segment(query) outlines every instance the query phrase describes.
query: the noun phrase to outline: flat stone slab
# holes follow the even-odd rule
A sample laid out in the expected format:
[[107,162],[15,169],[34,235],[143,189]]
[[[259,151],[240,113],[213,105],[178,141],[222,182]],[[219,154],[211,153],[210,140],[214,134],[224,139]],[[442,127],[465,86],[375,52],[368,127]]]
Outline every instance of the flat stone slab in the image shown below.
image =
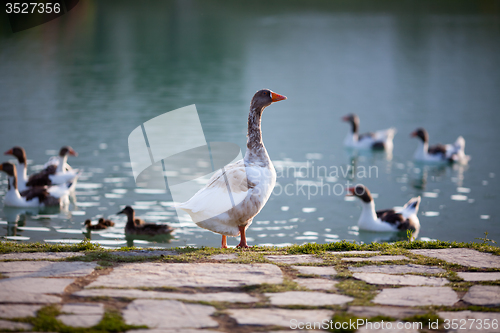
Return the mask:
[[500,268],[500,257],[489,253],[480,252],[472,249],[462,248],[451,248],[446,249],[424,249],[410,250],[412,253],[440,259],[449,262],[469,267],[490,268]]
[[69,326],[76,327],[91,327],[97,325],[101,320],[103,316],[104,312],[104,308],[103,304],[89,303],[78,303],[74,304],[68,303],[70,304],[64,304],[61,309],[62,314],[56,318],[60,320],[65,324]]
[[236,264],[214,263],[129,263],[114,268],[110,274],[100,276],[87,287],[162,287],[167,286],[178,287],[182,286],[193,287],[235,287],[247,285],[255,285],[264,283],[275,284],[282,283],[283,279],[282,273],[278,266],[270,264]]
[[374,273],[397,274],[417,273],[432,274],[437,274],[447,272],[443,269],[435,266],[430,266],[411,264],[407,264],[403,265],[377,265],[371,266],[353,267],[349,267],[350,272]]
[[342,258],[341,261],[356,262],[376,261],[374,262],[386,261],[407,260],[409,260],[409,258],[405,256],[399,255],[382,255],[378,256],[374,256],[365,258],[361,257],[354,257]]
[[316,292],[288,291],[290,292],[276,293],[265,293],[264,295],[270,299],[270,303],[274,305],[298,305],[315,306],[336,305],[340,305],[352,301],[354,298],[347,296],[335,294],[331,294]]
[[418,309],[399,307],[387,306],[351,306],[348,308],[348,312],[362,318],[369,318],[382,315],[394,318],[399,319],[410,317],[417,314],[422,314],[426,312]]
[[[378,322],[367,323],[366,325],[359,328],[356,332],[359,333],[369,333],[373,332],[382,333],[419,333],[419,329],[416,328],[416,324],[408,322],[388,322],[384,321],[384,323]],[[421,327],[426,327],[423,323]]]
[[142,257],[163,256],[170,256],[177,255],[179,254],[175,251],[161,250],[155,250],[151,251],[147,250],[136,250],[132,251],[126,251],[110,252],[109,254],[115,255],[123,257],[138,257],[142,256]]
[[56,260],[65,259],[71,257],[76,257],[85,256],[85,252],[38,252],[28,253],[25,252],[21,253],[9,253],[0,255],[0,260]]
[[79,277],[91,274],[97,264],[93,262],[62,262],[40,261],[10,261],[8,262],[0,262],[0,273],[7,275],[9,277]]
[[0,329],[5,330],[30,330],[34,327],[30,324],[17,322],[13,322],[4,320],[0,320]]
[[267,255],[264,257],[271,261],[278,263],[288,264],[311,263],[323,263],[323,259],[317,257],[313,255],[305,254],[301,255]]
[[431,277],[422,276],[414,275],[393,275],[378,273],[354,273],[353,276],[355,278],[366,282],[370,284],[385,285],[404,285],[421,286],[425,285],[430,286],[442,286],[450,282],[446,278]]
[[56,318],[61,321],[65,324],[65,325],[73,327],[91,327],[96,325],[101,321],[102,317],[102,315],[60,315]]
[[[36,316],[36,312],[41,309],[42,306],[36,305],[24,305],[11,304],[7,305],[0,305],[0,318],[15,318],[34,317]],[[4,301],[1,298],[0,301]]]
[[329,321],[333,315],[333,311],[327,310],[294,310],[270,308],[265,308],[261,309],[235,309],[225,310],[228,315],[236,320],[239,325],[255,325],[264,326],[268,325],[279,326],[290,328],[291,323],[295,322],[308,323],[321,322],[325,320]]
[[[458,323],[459,327],[463,324],[466,329],[452,329],[447,332],[451,333],[468,333],[472,332],[477,333],[495,333],[499,332],[499,328],[492,328],[491,325],[492,321],[496,319],[500,326],[500,313],[496,312],[483,312],[461,311],[455,312],[439,312],[437,313],[441,318],[450,320],[450,322],[454,319],[456,319],[456,323]],[[490,323],[490,328],[485,330],[485,321]],[[469,320],[467,319],[475,319],[475,321]],[[479,322],[480,319],[482,323]],[[484,319],[488,319],[487,321]]]
[[300,274],[313,275],[318,275],[324,277],[335,276],[337,273],[335,269],[336,268],[324,266],[291,266],[291,268],[296,269]]
[[456,293],[449,287],[401,287],[403,288],[385,289],[374,298],[373,302],[379,304],[402,306],[414,306],[437,305],[454,305],[459,299]]
[[236,254],[216,254],[218,255],[214,255],[210,256],[210,259],[215,260],[233,260],[238,258],[238,255]]
[[104,314],[104,306],[103,304],[93,303],[67,303],[62,306],[61,311],[62,313],[69,314],[74,314],[89,315],[96,314],[100,315]]
[[0,279],[0,292],[9,292],[14,294],[19,292],[26,293],[42,294],[41,293],[59,294],[63,293],[65,288],[72,283],[73,283],[74,279],[59,279],[37,278],[9,278],[5,279]]
[[220,302],[243,303],[248,303],[259,302],[258,298],[249,295],[245,293],[228,292],[210,293],[199,293],[193,294],[150,291],[146,291],[134,289],[86,289],[74,293],[73,296],[88,297],[100,297],[98,296],[107,297],[125,298],[144,299],[176,299],[193,301]]
[[339,281],[328,280],[330,279],[310,278],[300,278],[292,280],[297,283],[302,287],[312,290],[330,290],[335,289],[335,284]]
[[216,309],[211,306],[196,304],[188,304],[172,300],[149,300],[142,299],[135,300],[126,307],[123,311],[123,316],[127,324],[132,325],[145,325],[151,328],[166,328],[170,329],[183,328],[192,328],[217,327],[218,323],[210,316],[215,313]]
[[463,302],[464,301],[471,304],[478,305],[487,306],[500,305],[500,286],[476,285],[470,288],[463,298]]
[[378,254],[381,252],[379,251],[327,251],[326,253],[337,255],[359,255],[374,254]]
[[493,281],[500,280],[500,272],[457,272],[457,275],[466,281],[472,282],[483,281]]
[[36,293],[31,293],[16,291],[6,291],[0,290],[0,299],[2,303],[23,303],[38,304],[57,303],[61,303],[61,298],[57,296],[40,294]]

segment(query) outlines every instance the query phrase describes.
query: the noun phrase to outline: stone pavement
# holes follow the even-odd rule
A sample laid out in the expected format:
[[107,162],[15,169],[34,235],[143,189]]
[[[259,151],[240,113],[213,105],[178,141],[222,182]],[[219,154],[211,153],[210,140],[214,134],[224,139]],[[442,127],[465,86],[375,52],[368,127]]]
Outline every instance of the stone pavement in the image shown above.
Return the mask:
[[[249,264],[237,263],[239,256],[235,253],[212,255],[201,262],[189,263],[173,260],[178,254],[172,251],[155,251],[115,252],[116,258],[124,258],[130,261],[144,257],[144,262],[113,262],[111,267],[101,267],[99,261],[84,261],[86,253],[12,253],[0,255],[0,330],[34,330],[31,319],[44,307],[51,304],[60,309],[56,319],[70,327],[93,327],[100,322],[107,311],[119,311],[125,324],[149,327],[127,331],[131,333],[157,333],[272,332],[301,332],[319,330],[319,325],[342,323],[338,317],[372,318],[380,316],[393,325],[392,329],[374,329],[369,325],[357,327],[359,332],[423,332],[407,325],[413,316],[431,313],[447,320],[463,320],[469,323],[496,321],[499,326],[478,329],[472,326],[465,330],[441,326],[441,332],[500,332],[500,312],[489,312],[500,307],[500,257],[470,249],[453,249],[407,250],[404,255],[389,255],[376,251],[327,252],[319,255],[288,255],[266,254],[261,262]],[[330,321],[335,314],[336,322]]]

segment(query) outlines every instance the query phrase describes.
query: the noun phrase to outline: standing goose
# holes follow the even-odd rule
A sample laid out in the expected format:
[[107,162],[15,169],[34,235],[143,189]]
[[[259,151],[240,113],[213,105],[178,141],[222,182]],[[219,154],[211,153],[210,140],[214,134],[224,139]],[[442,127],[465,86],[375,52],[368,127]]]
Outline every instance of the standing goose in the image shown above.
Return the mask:
[[359,126],[359,117],[354,114],[350,114],[343,117],[342,120],[351,124],[351,131],[347,135],[344,141],[344,145],[351,148],[362,149],[377,149],[381,150],[385,149],[389,151],[393,149],[393,138],[396,133],[395,128],[390,128],[373,132],[362,134],[358,134]]
[[348,196],[357,196],[362,202],[362,212],[358,222],[358,226],[360,230],[363,230],[379,232],[385,232],[411,230],[418,232],[420,228],[420,224],[417,215],[421,198],[420,196],[412,198],[408,201],[400,212],[398,212],[394,209],[389,209],[376,211],[374,202],[370,192],[364,185],[358,185],[348,189],[349,193]]
[[78,170],[70,168],[67,162],[68,155],[75,156],[79,155],[69,146],[65,146],[61,148],[58,156],[50,159],[45,165],[45,169],[36,174],[30,176],[25,186],[40,186],[69,183],[72,183],[74,189],[74,184],[79,174]]
[[35,187],[29,188],[20,193],[17,187],[17,172],[15,167],[12,163],[7,162],[0,164],[0,171],[5,172],[8,176],[8,190],[4,198],[4,203],[6,206],[17,207],[29,207],[52,206],[61,206],[69,203],[69,191],[66,187],[65,191],[61,188],[56,195],[48,191],[46,187]]
[[[274,102],[285,100],[286,97],[273,92],[267,88],[256,92],[251,101],[248,122],[248,132],[247,149],[244,159],[228,165],[216,172],[205,187],[200,190],[188,201],[177,206],[189,214],[195,223],[201,227],[222,235],[222,248],[227,248],[227,236],[242,236],[238,247],[248,248],[245,232],[255,217],[265,205],[271,194],[276,182],[276,172],[262,141],[261,120],[263,110]],[[221,204],[228,195],[238,204],[226,211]]]
[[418,161],[430,163],[450,163],[457,162],[463,164],[467,164],[470,159],[470,156],[466,155],[464,151],[465,147],[465,139],[460,135],[456,140],[454,144],[437,144],[429,147],[428,134],[426,130],[420,127],[411,133],[411,137],[416,137],[420,139],[418,146],[414,154],[414,159]]
[[125,228],[125,233],[127,234],[148,235],[153,236],[161,234],[169,234],[173,232],[173,228],[167,225],[147,223],[140,219],[135,219],[135,213],[132,207],[127,206],[122,210],[116,214],[123,214],[127,216],[127,222]]

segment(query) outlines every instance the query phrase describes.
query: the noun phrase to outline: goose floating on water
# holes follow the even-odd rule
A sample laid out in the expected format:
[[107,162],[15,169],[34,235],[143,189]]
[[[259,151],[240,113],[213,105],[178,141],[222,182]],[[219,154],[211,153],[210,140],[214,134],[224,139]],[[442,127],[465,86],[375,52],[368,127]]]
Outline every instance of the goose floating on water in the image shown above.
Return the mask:
[[358,134],[359,126],[359,117],[354,114],[350,114],[343,117],[342,120],[351,124],[351,131],[347,135],[344,141],[344,145],[349,148],[364,149],[392,150],[393,146],[393,138],[396,133],[395,128],[390,128],[373,132],[362,134]]
[[28,188],[21,192],[19,192],[17,185],[17,172],[15,166],[9,162],[0,163],[0,171],[5,172],[8,176],[8,190],[4,198],[4,203],[6,206],[17,207],[63,206],[69,204],[69,194],[70,192],[68,188],[65,184],[51,188],[50,193],[48,188],[44,186],[40,186]]
[[363,230],[379,232],[389,232],[411,230],[418,232],[420,228],[420,224],[417,215],[421,198],[420,196],[412,198],[405,205],[402,210],[398,212],[394,209],[389,209],[376,211],[374,202],[370,191],[364,185],[358,185],[348,189],[349,193],[348,196],[354,196],[359,198],[362,202],[362,212],[358,222],[358,226],[360,230]]
[[[248,122],[248,132],[247,149],[244,159],[227,165],[215,173],[204,188],[200,190],[188,201],[177,206],[188,213],[196,224],[201,227],[222,235],[221,248],[227,248],[227,236],[236,236],[240,235],[241,239],[237,247],[248,248],[245,232],[252,222],[254,217],[261,211],[272,193],[276,180],[276,172],[263,143],[261,128],[261,119],[263,110],[274,102],[285,100],[286,97],[273,92],[267,88],[256,92],[251,101]],[[221,207],[228,194],[232,196],[233,201],[239,203],[226,211]],[[230,194],[227,188],[231,189]]]
[[69,146],[65,146],[60,149],[59,155],[50,159],[44,166],[44,170],[40,171],[40,172],[29,177],[26,186],[37,186],[54,185],[67,183],[71,183],[71,189],[73,189],[77,178],[79,175],[79,170],[70,168],[67,162],[68,155],[75,156],[79,155]]
[[454,144],[437,144],[429,147],[429,143],[428,134],[426,130],[422,128],[419,128],[412,132],[410,136],[419,138],[419,143],[414,155],[414,160],[427,163],[451,163],[455,162],[463,164],[467,164],[471,157],[465,154],[465,139],[460,135],[456,140]]

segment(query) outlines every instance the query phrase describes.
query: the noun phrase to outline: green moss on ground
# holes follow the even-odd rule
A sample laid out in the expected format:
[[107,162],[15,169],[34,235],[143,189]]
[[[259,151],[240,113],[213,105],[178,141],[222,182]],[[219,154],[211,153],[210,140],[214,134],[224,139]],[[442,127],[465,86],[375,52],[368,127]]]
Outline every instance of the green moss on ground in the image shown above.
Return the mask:
[[34,326],[33,331],[35,331],[69,333],[94,333],[117,332],[122,332],[134,329],[147,328],[147,326],[143,326],[127,325],[124,321],[120,313],[116,311],[106,311],[103,316],[102,320],[95,326],[88,328],[81,328],[71,327],[64,324],[56,318],[61,313],[57,306],[53,305],[49,305],[44,307],[37,312],[37,316],[32,318],[27,318],[21,321],[32,324]]

